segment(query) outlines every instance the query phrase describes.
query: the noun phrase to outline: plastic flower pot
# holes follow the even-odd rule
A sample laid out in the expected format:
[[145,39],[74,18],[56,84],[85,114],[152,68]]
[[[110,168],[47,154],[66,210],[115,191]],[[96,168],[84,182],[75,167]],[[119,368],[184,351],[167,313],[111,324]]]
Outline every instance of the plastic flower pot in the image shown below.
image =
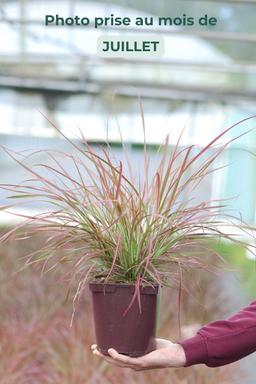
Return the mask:
[[114,348],[120,353],[132,356],[140,356],[144,355],[152,339],[155,335],[156,315],[156,307],[158,290],[158,286],[147,286],[140,289],[140,307],[137,298],[132,302],[135,290],[135,285],[115,284],[106,284],[90,283],[90,289],[92,293],[95,328],[97,346],[101,353],[108,355],[108,348]]

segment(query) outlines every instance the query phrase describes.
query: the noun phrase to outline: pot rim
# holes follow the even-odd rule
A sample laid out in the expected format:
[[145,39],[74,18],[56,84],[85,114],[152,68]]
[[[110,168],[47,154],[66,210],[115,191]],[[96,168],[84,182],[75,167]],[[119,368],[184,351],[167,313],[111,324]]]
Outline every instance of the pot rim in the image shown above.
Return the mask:
[[[108,292],[112,291],[114,292],[116,288],[127,288],[132,290],[135,288],[135,284],[123,283],[111,283],[95,282],[91,281],[93,282],[89,282],[89,287],[91,291],[96,291],[101,292],[105,291]],[[158,293],[159,289],[160,286],[156,284],[147,284],[149,285],[144,285],[140,287],[140,292],[143,293],[151,292],[154,293]]]
[[[136,284],[128,283],[108,283],[93,281],[88,282],[89,286],[90,285],[109,286],[129,287],[134,287],[135,285]],[[160,285],[158,284],[152,284],[154,283],[150,284],[141,285],[142,289],[144,287],[160,287]]]

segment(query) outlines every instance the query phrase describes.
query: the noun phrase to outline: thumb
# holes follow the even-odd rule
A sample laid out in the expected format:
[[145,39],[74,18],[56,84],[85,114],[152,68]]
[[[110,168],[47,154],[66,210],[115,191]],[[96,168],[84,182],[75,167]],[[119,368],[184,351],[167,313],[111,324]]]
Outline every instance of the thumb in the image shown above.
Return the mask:
[[145,353],[148,353],[154,351],[156,348],[156,340],[155,338],[151,338],[150,342],[149,343],[148,347]]

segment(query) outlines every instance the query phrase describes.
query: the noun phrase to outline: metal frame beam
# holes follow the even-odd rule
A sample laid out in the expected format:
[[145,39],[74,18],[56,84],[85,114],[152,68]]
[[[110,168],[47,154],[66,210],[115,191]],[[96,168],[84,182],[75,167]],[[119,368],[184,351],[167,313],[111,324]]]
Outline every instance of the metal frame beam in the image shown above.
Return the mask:
[[171,84],[167,86],[156,86],[141,84],[138,82],[117,82],[113,81],[97,82],[89,82],[61,80],[47,80],[39,78],[23,78],[4,76],[0,76],[0,88],[10,88],[22,90],[32,90],[43,93],[55,92],[61,92],[69,94],[82,94],[87,93],[91,94],[110,93],[114,93],[121,96],[133,97],[137,97],[138,94],[143,97],[157,99],[167,99],[189,101],[199,101],[204,102],[209,100],[217,102],[233,103],[238,104],[250,103],[255,105],[256,95],[256,91],[234,89],[221,87],[188,86]]
[[[37,66],[38,65],[57,65],[64,62],[68,65],[76,65],[80,67],[80,69],[82,64],[84,68],[89,68],[92,66],[100,66],[106,64],[120,65],[125,64],[139,65],[148,66],[155,65],[163,67],[169,67],[176,68],[180,70],[195,71],[230,73],[235,73],[243,75],[252,74],[256,74],[256,62],[242,61],[233,62],[233,61],[221,63],[201,62],[190,62],[170,60],[148,59],[110,58],[102,58],[92,55],[61,55],[30,55],[26,56],[26,64]],[[10,56],[0,55],[0,63],[4,65],[20,67],[22,64],[20,60],[20,56]]]

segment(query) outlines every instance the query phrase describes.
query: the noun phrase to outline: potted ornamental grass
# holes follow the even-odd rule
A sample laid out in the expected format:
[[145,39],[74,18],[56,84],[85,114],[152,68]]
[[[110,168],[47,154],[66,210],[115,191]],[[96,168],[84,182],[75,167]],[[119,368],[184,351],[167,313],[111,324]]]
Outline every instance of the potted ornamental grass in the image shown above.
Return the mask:
[[[38,233],[44,233],[45,242],[42,248],[28,255],[26,264],[42,262],[44,271],[57,268],[59,264],[67,263],[72,280],[78,281],[74,302],[79,298],[88,283],[92,294],[97,345],[100,351],[106,355],[110,347],[130,356],[139,356],[144,354],[155,334],[156,308],[158,290],[164,286],[187,286],[182,279],[182,271],[204,266],[204,259],[211,250],[212,239],[222,239],[237,242],[249,248],[250,242],[237,237],[237,228],[251,238],[251,227],[224,211],[223,201],[204,200],[195,202],[194,198],[201,183],[218,168],[217,159],[234,139],[224,139],[237,124],[226,129],[202,148],[193,145],[181,146],[182,132],[174,146],[169,146],[169,136],[159,148],[153,165],[150,152],[145,141],[143,151],[143,164],[132,165],[130,155],[123,142],[122,160],[116,158],[110,144],[91,146],[82,134],[80,142],[71,140],[55,127],[66,141],[71,145],[72,151],[48,150],[17,153],[2,147],[2,149],[31,176],[21,184],[1,184],[1,189],[7,191],[11,204],[7,203],[1,209],[20,217],[21,221],[1,237],[1,242],[13,239],[27,239]],[[25,213],[17,208],[29,199],[43,207],[38,213]],[[45,161],[38,161],[38,155],[43,154]]]

